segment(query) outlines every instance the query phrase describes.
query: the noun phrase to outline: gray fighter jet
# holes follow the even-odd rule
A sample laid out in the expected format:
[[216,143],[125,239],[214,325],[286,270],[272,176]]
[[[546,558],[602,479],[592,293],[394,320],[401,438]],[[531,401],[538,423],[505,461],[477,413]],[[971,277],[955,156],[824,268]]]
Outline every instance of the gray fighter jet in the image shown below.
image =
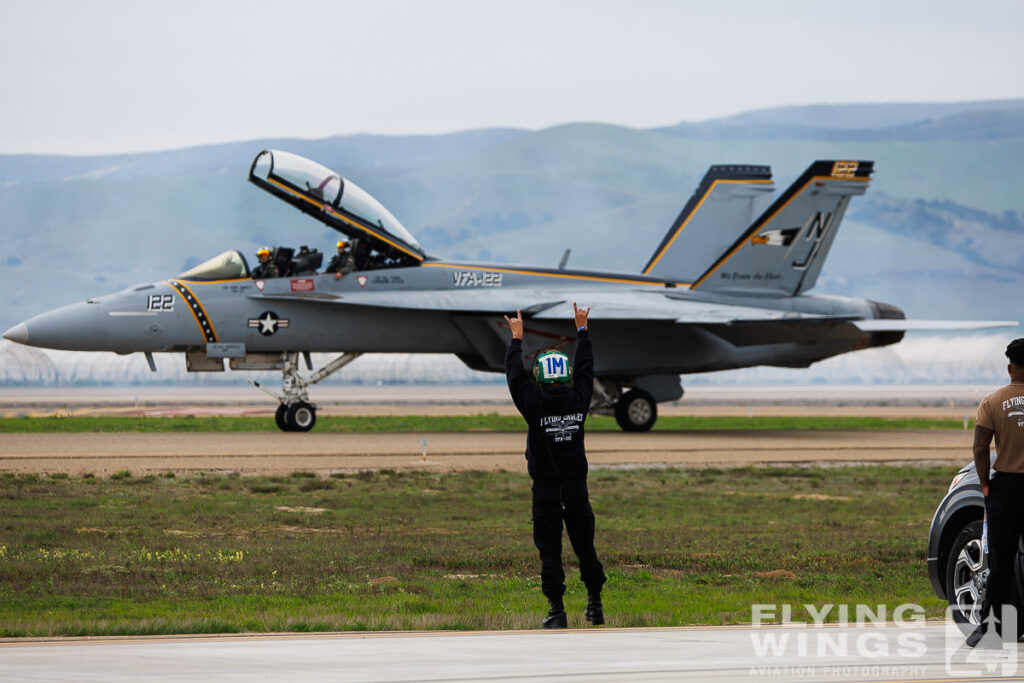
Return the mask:
[[[287,152],[265,149],[253,160],[249,181],[352,239],[355,270],[340,278],[320,272],[322,253],[276,247],[271,258],[282,276],[255,280],[243,254],[230,250],[176,277],[53,310],[18,324],[3,335],[9,340],[45,348],[144,354],[154,372],[154,352],[184,352],[188,371],[254,370],[281,370],[284,381],[280,394],[260,386],[279,401],[276,418],[282,431],[308,431],[317,419],[307,389],[366,352],[453,353],[472,369],[502,373],[508,337],[504,315],[521,308],[526,320],[526,358],[552,346],[572,352],[572,302],[591,305],[591,333],[597,350],[593,412],[614,415],[624,431],[648,431],[656,420],[658,402],[681,398],[680,374],[764,365],[800,368],[847,351],[897,343],[907,330],[1013,326],[1016,322],[908,321],[898,307],[865,299],[805,294],[813,287],[851,197],[865,193],[874,163],[867,161],[816,161],[773,202],[770,168],[763,166],[712,166],[641,273],[584,271],[557,267],[517,266],[448,260],[430,256],[392,214],[359,186],[320,164]],[[310,352],[340,353],[336,359],[313,373]],[[300,371],[300,354],[312,375]]]

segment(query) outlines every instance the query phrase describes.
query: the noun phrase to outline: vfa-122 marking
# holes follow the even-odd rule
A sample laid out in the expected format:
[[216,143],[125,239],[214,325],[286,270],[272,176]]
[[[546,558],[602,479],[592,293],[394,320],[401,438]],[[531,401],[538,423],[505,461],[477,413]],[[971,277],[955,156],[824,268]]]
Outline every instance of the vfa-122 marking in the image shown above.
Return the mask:
[[459,287],[501,287],[503,284],[503,273],[499,272],[486,271],[482,272],[465,270],[463,271],[453,271],[454,286]]

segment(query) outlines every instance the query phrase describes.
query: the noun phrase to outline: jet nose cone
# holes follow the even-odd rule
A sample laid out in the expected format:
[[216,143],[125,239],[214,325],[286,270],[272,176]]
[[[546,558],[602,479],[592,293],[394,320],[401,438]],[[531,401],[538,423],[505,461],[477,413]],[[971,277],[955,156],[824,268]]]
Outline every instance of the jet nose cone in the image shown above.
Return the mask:
[[24,323],[20,323],[6,331],[3,335],[4,338],[11,341],[23,344],[28,344],[29,336],[27,327]]

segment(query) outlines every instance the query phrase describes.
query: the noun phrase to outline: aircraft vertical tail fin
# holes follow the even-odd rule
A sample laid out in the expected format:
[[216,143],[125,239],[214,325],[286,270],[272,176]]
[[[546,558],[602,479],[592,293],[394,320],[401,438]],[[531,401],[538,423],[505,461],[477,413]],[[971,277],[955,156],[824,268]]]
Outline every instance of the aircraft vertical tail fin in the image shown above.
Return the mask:
[[872,161],[830,161],[815,161],[709,268],[693,282],[692,288],[741,295],[767,295],[794,296],[813,287],[833,241],[851,197],[865,193],[873,167]]
[[644,268],[642,273],[678,281],[693,282],[705,271],[709,262],[723,253],[733,244],[736,238],[768,205],[773,188],[771,168],[765,165],[712,165]]

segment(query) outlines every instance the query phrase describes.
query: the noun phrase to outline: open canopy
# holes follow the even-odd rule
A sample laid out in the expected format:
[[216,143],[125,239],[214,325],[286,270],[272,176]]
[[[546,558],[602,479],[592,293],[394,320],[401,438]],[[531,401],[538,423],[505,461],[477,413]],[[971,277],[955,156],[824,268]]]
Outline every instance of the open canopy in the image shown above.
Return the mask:
[[422,261],[426,256],[413,236],[380,202],[356,184],[324,166],[298,155],[278,150],[264,150],[254,159],[249,176],[250,181],[331,227],[351,237],[368,239],[372,247],[382,252]]

